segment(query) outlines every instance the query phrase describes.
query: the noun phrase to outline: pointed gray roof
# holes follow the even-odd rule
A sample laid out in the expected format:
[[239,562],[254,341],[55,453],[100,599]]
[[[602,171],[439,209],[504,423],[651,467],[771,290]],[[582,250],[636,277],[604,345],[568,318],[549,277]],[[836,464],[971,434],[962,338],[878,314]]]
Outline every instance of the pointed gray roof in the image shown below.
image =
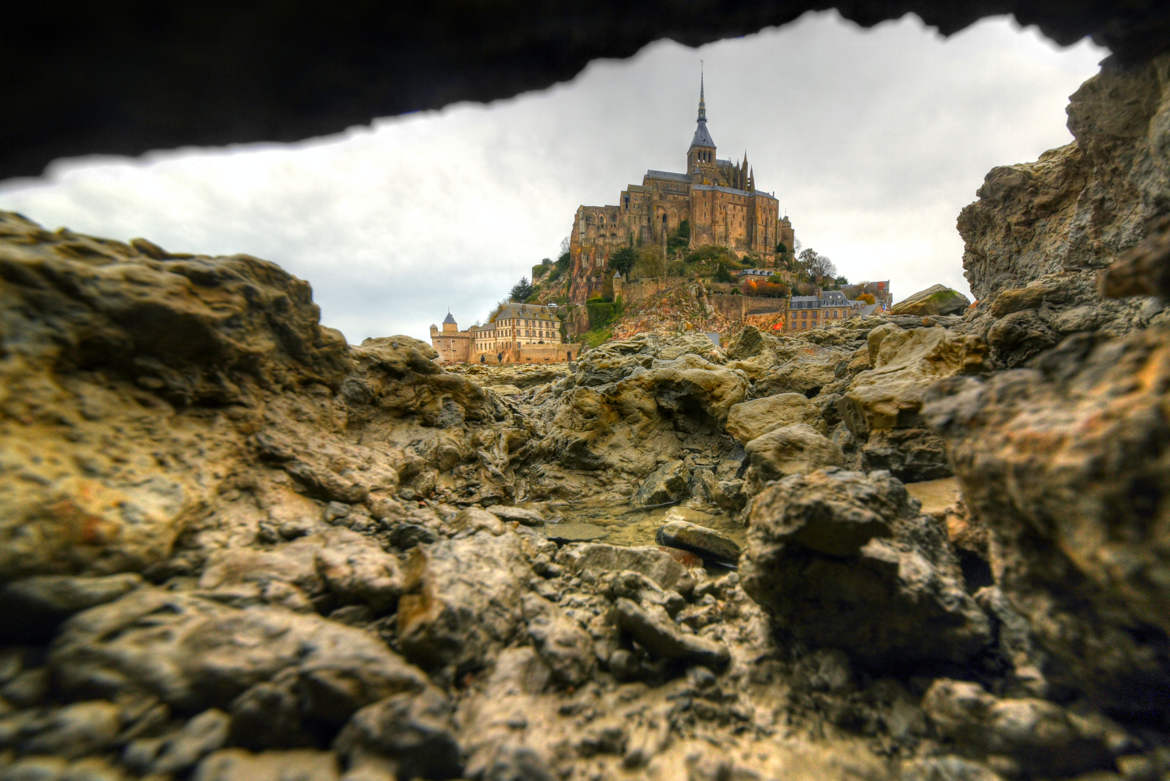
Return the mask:
[[706,126],[706,122],[699,121],[690,145],[692,147],[709,147],[714,148],[715,144]]
[[443,324],[457,324],[452,314],[449,311],[443,321]]
[[715,144],[706,126],[706,114],[704,90],[703,77],[701,73],[700,98],[697,119],[697,125],[690,147],[710,147],[714,148]]

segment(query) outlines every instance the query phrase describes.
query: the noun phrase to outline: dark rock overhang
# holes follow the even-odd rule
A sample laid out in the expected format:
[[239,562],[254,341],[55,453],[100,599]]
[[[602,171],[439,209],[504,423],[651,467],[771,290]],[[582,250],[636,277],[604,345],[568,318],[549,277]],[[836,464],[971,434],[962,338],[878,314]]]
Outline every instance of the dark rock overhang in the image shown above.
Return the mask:
[[0,59],[8,76],[0,86],[6,121],[0,124],[0,178],[39,174],[53,158],[91,154],[136,154],[153,149],[265,141],[288,142],[337,132],[381,117],[437,108],[458,101],[490,101],[573,78],[592,59],[628,57],[651,41],[668,38],[693,46],[790,22],[807,11],[837,8],[844,17],[866,27],[913,12],[947,36],[986,16],[1011,13],[1023,25],[1036,25],[1050,39],[1065,46],[1087,36],[1108,47],[1119,61],[1139,61],[1170,46],[1170,7],[1162,0],[982,0],[942,4],[931,0],[778,0],[774,2],[701,0],[684,4],[663,0],[632,5],[622,0],[599,0],[586,6],[560,6],[526,0],[452,0],[421,5],[354,2],[326,7],[270,1],[208,11],[198,4],[98,4],[64,13],[52,4],[24,5],[22,20],[9,16],[0,33]]

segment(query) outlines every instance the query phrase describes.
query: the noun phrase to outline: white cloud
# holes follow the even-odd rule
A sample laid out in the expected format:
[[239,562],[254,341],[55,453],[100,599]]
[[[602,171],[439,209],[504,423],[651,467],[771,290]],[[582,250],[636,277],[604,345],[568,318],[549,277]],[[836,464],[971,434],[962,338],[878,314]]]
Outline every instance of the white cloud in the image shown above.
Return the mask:
[[534,263],[555,254],[578,204],[616,203],[619,191],[649,168],[680,170],[694,125],[699,58],[705,59],[709,125],[722,157],[738,158],[746,147],[760,187],[776,192],[801,241],[832,257],[849,278],[890,279],[899,298],[939,280],[966,291],[955,219],[993,165],[1027,161],[1071,139],[1063,123],[1067,96],[1094,71],[1103,52],[1086,43],[1062,50],[1004,20],[988,20],[945,42],[911,17],[864,32],[830,14],[807,15],[788,27],[692,50],[667,40],[653,44],[628,61],[595,61],[574,82],[484,106],[464,104],[390,120],[297,145],[264,145],[154,152],[140,159],[82,158],[55,163],[45,179],[0,182],[0,204],[46,224],[117,238],[145,236],[170,249],[216,254],[244,252],[273,260],[312,283],[325,323],[340,328],[351,341],[401,332],[420,337],[451,308],[463,326],[481,318]]

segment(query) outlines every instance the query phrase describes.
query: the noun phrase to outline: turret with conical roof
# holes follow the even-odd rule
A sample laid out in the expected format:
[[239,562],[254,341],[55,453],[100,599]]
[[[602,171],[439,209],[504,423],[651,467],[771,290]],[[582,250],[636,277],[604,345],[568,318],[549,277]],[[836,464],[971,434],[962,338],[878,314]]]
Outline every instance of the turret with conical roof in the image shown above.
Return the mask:
[[695,181],[700,182],[704,180],[713,181],[716,175],[717,166],[716,159],[716,146],[706,126],[706,116],[704,78],[701,69],[700,94],[697,118],[697,125],[687,154],[687,173]]

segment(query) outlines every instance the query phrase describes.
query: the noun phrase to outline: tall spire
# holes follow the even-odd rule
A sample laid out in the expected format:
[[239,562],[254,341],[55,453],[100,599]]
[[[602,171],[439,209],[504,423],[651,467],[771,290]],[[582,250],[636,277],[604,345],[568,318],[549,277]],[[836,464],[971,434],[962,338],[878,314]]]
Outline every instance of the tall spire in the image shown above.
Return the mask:
[[704,86],[703,63],[701,59],[700,99],[699,103],[697,121],[705,123],[707,118],[706,113],[704,91]]
[[[701,62],[700,96],[697,119],[697,126],[691,142],[691,148],[700,147],[714,148],[715,144],[710,135],[706,125],[706,114],[704,88],[704,81]],[[714,163],[713,159],[707,162]],[[713,158],[714,154],[709,155]]]

